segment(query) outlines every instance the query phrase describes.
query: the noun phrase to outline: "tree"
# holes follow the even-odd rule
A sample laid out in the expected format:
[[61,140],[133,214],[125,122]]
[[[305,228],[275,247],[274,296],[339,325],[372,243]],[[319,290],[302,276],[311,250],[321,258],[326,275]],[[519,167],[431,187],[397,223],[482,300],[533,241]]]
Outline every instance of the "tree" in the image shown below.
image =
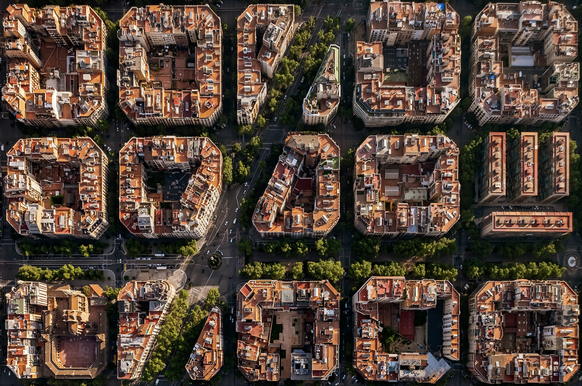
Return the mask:
[[92,292],[91,287],[87,285],[86,285],[82,287],[82,292],[86,297],[90,297],[90,296]]
[[506,258],[512,260],[516,260],[527,252],[527,248],[525,244],[518,242],[507,242],[499,247],[500,253]]
[[260,128],[264,128],[266,126],[267,122],[267,121],[262,115],[258,115],[257,120],[257,126]]
[[99,121],[98,119],[98,129],[103,133],[107,132],[109,129],[109,121],[104,119],[100,119]]
[[198,249],[197,245],[196,240],[182,240],[176,251],[179,255],[184,256],[192,256],[198,253]]
[[472,279],[476,279],[482,277],[485,273],[485,265],[482,261],[478,259],[473,257],[465,260],[464,264],[464,268],[465,274],[468,278]]
[[242,150],[240,143],[236,142],[232,145],[232,151],[235,155],[239,154]]
[[426,268],[425,264],[417,264],[413,269],[411,273],[414,277],[422,278],[426,276]]
[[148,244],[143,243],[137,239],[135,238],[131,238],[133,239],[126,240],[125,245],[128,255],[132,257],[137,257],[146,254],[150,251]]
[[295,263],[292,269],[292,273],[293,279],[298,280],[300,280],[304,278],[303,266],[303,262],[299,262]]
[[250,173],[250,166],[245,165],[242,161],[238,161],[237,169],[236,170],[235,175],[237,182],[242,182],[246,180],[249,177]]
[[299,5],[295,5],[294,7],[295,15],[294,15],[296,19],[301,13],[301,6]]
[[252,138],[251,139],[249,142],[249,146],[250,146],[255,150],[253,151],[258,151],[262,146],[263,145],[263,141],[261,137],[257,136],[256,136]]
[[444,280],[455,281],[457,277],[458,273],[457,269],[453,265],[449,265],[441,263],[429,263],[426,272],[427,276],[439,280]]
[[254,262],[256,263],[246,264],[244,268],[239,271],[240,275],[252,280],[256,280],[262,278],[279,280],[284,278],[286,272],[285,268],[282,264],[278,263],[268,263]]
[[326,30],[327,31],[339,29],[339,19],[337,18],[331,17],[329,14],[324,21],[324,26]]
[[344,25],[344,30],[349,33],[354,29],[355,25],[355,20],[352,18],[348,18],[350,19],[347,19]]
[[207,309],[211,308],[219,302],[220,294],[217,288],[211,288],[207,294],[207,296],[205,300],[205,305]]
[[223,160],[222,175],[223,173],[223,184],[227,185],[232,183],[233,179],[233,170],[232,159],[229,157],[224,157]]
[[318,239],[315,244],[316,252],[317,252],[319,256],[326,257],[327,255],[327,245],[324,239]]
[[362,238],[353,243],[354,247],[352,248],[357,252],[357,256],[360,258],[369,260],[370,259],[376,259],[380,250],[381,239],[376,237],[368,237],[366,238]]
[[303,257],[306,256],[309,251],[309,250],[304,240],[300,240],[296,242],[295,242],[293,254],[299,257]]
[[237,247],[239,252],[246,258],[250,258],[252,256],[253,252],[253,248],[252,241],[249,239],[240,239],[242,240],[238,241]]
[[227,156],[227,149],[225,145],[223,144],[222,143],[219,147],[220,150],[223,157],[223,158]]
[[220,126],[223,126],[227,124],[228,120],[226,115],[222,114],[219,118],[219,122],[218,122]]
[[461,38],[468,38],[471,32],[472,17],[470,16],[465,16],[463,20],[461,22],[459,29],[459,34]]
[[251,135],[254,131],[251,125],[244,125],[242,126],[237,126],[236,130],[237,134],[242,135]]
[[318,280],[325,279],[329,280],[332,283],[337,283],[343,276],[345,272],[342,266],[341,267],[341,262],[330,259],[326,261],[324,260],[319,260],[319,262],[308,261],[307,266],[308,275]]

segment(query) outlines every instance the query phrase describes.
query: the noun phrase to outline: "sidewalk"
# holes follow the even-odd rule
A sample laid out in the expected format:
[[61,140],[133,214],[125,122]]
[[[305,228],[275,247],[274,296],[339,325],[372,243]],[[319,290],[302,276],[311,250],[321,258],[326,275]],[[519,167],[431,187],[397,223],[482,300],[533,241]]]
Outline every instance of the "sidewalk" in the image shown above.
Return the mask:
[[176,289],[178,291],[184,287],[186,283],[187,279],[187,275],[183,270],[179,269],[167,269],[163,270],[153,269],[131,269],[122,273],[123,277],[128,276],[130,280],[149,281],[147,280],[166,280],[170,282]]

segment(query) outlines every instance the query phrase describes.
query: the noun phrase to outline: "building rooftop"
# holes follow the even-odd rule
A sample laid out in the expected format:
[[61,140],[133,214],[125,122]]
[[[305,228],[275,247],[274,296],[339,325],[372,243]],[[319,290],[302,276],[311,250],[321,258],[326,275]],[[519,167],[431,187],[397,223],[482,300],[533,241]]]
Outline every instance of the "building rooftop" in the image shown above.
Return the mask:
[[[200,238],[206,233],[211,216],[214,211],[222,189],[222,155],[219,148],[207,137],[191,137],[159,136],[157,137],[135,137],[128,141],[119,153],[120,167],[120,220],[131,233],[145,237],[167,234],[184,235]],[[164,188],[160,186],[148,188],[147,179],[157,173],[163,173],[167,180]]]
[[222,27],[220,19],[208,5],[193,5],[177,6],[159,4],[149,5],[144,8],[133,7],[121,18],[118,36],[120,41],[118,82],[119,88],[119,105],[133,122],[168,123],[176,125],[191,122],[208,126],[213,124],[222,110],[222,56]]
[[572,213],[568,212],[514,212],[493,212],[484,219],[491,221],[491,231],[494,235],[497,232],[504,234],[511,233],[525,233],[542,236],[554,233],[568,233],[573,232]]
[[4,178],[4,194],[7,199],[6,219],[20,235],[44,235],[48,237],[70,236],[84,238],[99,238],[109,226],[108,221],[106,200],[107,188],[108,158],[90,137],[81,137],[72,139],[66,138],[47,137],[20,139],[7,153],[7,171]]
[[459,319],[460,311],[460,296],[449,281],[427,279],[419,280],[407,280],[403,277],[377,277],[373,276],[353,295],[354,317],[354,366],[366,381],[374,381],[436,383],[450,368],[446,361],[426,352],[412,353],[388,353],[389,347],[383,347],[380,332],[387,327],[409,339],[414,341],[414,312],[436,308],[438,300],[443,301],[443,338],[442,355],[449,360],[458,361],[460,357]]
[[13,4],[8,7],[3,19],[5,46],[4,56],[7,60],[7,82],[2,90],[2,98],[9,111],[20,121],[52,126],[73,125],[95,123],[86,119],[98,110],[106,110],[104,103],[107,80],[105,79],[104,52],[106,48],[106,25],[91,7],[85,5],[62,7],[52,5],[37,9],[31,8],[24,4]]
[[334,44],[331,44],[310,88],[303,102],[303,112],[315,115],[326,115],[331,113],[336,105],[339,104],[341,95],[340,78],[340,47]]
[[357,148],[355,156],[356,177],[354,183],[355,226],[361,233],[394,236],[405,233],[432,236],[441,236],[448,232],[460,217],[459,203],[460,195],[460,184],[458,180],[458,158],[459,150],[456,144],[444,135],[428,136],[413,134],[403,135],[378,135],[370,136]]
[[[266,69],[277,67],[293,34],[295,17],[293,5],[285,4],[250,4],[238,18],[236,27],[237,39],[237,118],[239,122],[252,122],[256,119],[260,105],[266,100],[267,79],[262,79],[261,72],[266,73],[268,77],[272,77]],[[261,35],[263,39],[262,43],[257,41]],[[256,47],[261,47],[258,53]]]
[[285,146],[266,189],[263,195],[259,200],[253,216],[253,225],[262,236],[300,235],[318,237],[324,236],[332,230],[339,220],[340,176],[340,154],[338,145],[326,134],[311,134],[289,133],[285,141]]
[[127,283],[125,287],[119,292],[117,299],[119,314],[119,327],[117,357],[117,378],[127,380],[136,379],[140,374],[151,351],[155,345],[160,329],[171,306],[175,295],[175,288],[168,282],[163,280],[147,281],[133,281]]
[[237,296],[236,328],[239,336],[237,354],[239,369],[249,381],[277,381],[281,379],[304,380],[326,380],[337,368],[339,364],[340,316],[340,293],[327,281],[295,281],[251,280],[240,289]]
[[224,345],[222,331],[222,313],[219,307],[213,307],[209,314],[197,341],[193,348],[192,352],[185,367],[189,375],[192,380],[204,380],[209,381],[221,369],[223,362],[223,349]]
[[44,283],[18,281],[16,287],[6,294],[8,316],[6,320],[7,339],[7,367],[20,379],[33,379],[45,377],[53,377],[57,379],[93,379],[103,371],[107,362],[108,342],[108,325],[106,309],[106,299],[100,286],[94,284],[90,286],[91,291],[88,297],[81,292],[74,290],[68,285],[48,285]]
[[515,280],[517,281],[491,281],[481,284],[471,295],[469,299],[470,318],[469,333],[469,370],[483,383],[563,383],[572,380],[579,368],[577,354],[579,341],[578,336],[578,319],[579,313],[578,296],[566,282],[554,280],[546,281]]

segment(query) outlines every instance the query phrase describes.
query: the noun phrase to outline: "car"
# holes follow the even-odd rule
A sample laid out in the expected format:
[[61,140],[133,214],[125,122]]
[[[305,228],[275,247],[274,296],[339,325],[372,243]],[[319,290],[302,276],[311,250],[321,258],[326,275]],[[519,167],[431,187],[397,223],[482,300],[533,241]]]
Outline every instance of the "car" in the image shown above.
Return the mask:
[[217,4],[216,7],[219,8],[222,6],[219,4]]
[[120,131],[118,126],[117,129],[118,133]]
[[275,117],[274,120],[274,122],[277,122],[277,118],[279,117]]
[[232,230],[231,228],[229,234],[232,234]]
[[5,150],[5,145],[3,144],[0,146],[0,150],[3,151]]
[[238,206],[235,210],[235,212],[238,212],[238,208],[239,210]]
[[233,221],[233,224],[236,224],[237,220],[237,219],[236,217]]
[[346,57],[345,52],[343,55],[344,60]]
[[232,274],[230,277],[229,275],[229,279],[232,279],[233,278]]
[[217,215],[215,215],[214,218],[215,221],[217,219]]
[[285,101],[287,99],[287,95],[285,95],[284,98]]
[[346,376],[346,375],[345,373],[342,379],[343,380],[345,380]]
[[226,227],[228,225],[228,221],[226,221],[225,224]]
[[247,190],[246,189],[243,191],[243,195],[246,195]]
[[230,242],[232,243],[234,239],[235,238],[231,238]]
[[209,249],[207,252],[207,256],[210,252],[210,251]]
[[461,271],[463,269],[463,265],[461,263],[460,267]]
[[245,182],[244,185],[246,188],[248,186],[248,182]]

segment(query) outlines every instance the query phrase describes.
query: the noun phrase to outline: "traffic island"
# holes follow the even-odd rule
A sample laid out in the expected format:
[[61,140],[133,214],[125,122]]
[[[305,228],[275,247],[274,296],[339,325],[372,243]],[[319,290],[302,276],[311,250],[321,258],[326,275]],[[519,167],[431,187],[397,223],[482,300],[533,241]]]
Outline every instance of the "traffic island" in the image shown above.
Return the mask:
[[215,270],[219,269],[222,265],[222,258],[220,255],[216,254],[212,255],[211,255],[208,261],[208,264],[211,269]]

